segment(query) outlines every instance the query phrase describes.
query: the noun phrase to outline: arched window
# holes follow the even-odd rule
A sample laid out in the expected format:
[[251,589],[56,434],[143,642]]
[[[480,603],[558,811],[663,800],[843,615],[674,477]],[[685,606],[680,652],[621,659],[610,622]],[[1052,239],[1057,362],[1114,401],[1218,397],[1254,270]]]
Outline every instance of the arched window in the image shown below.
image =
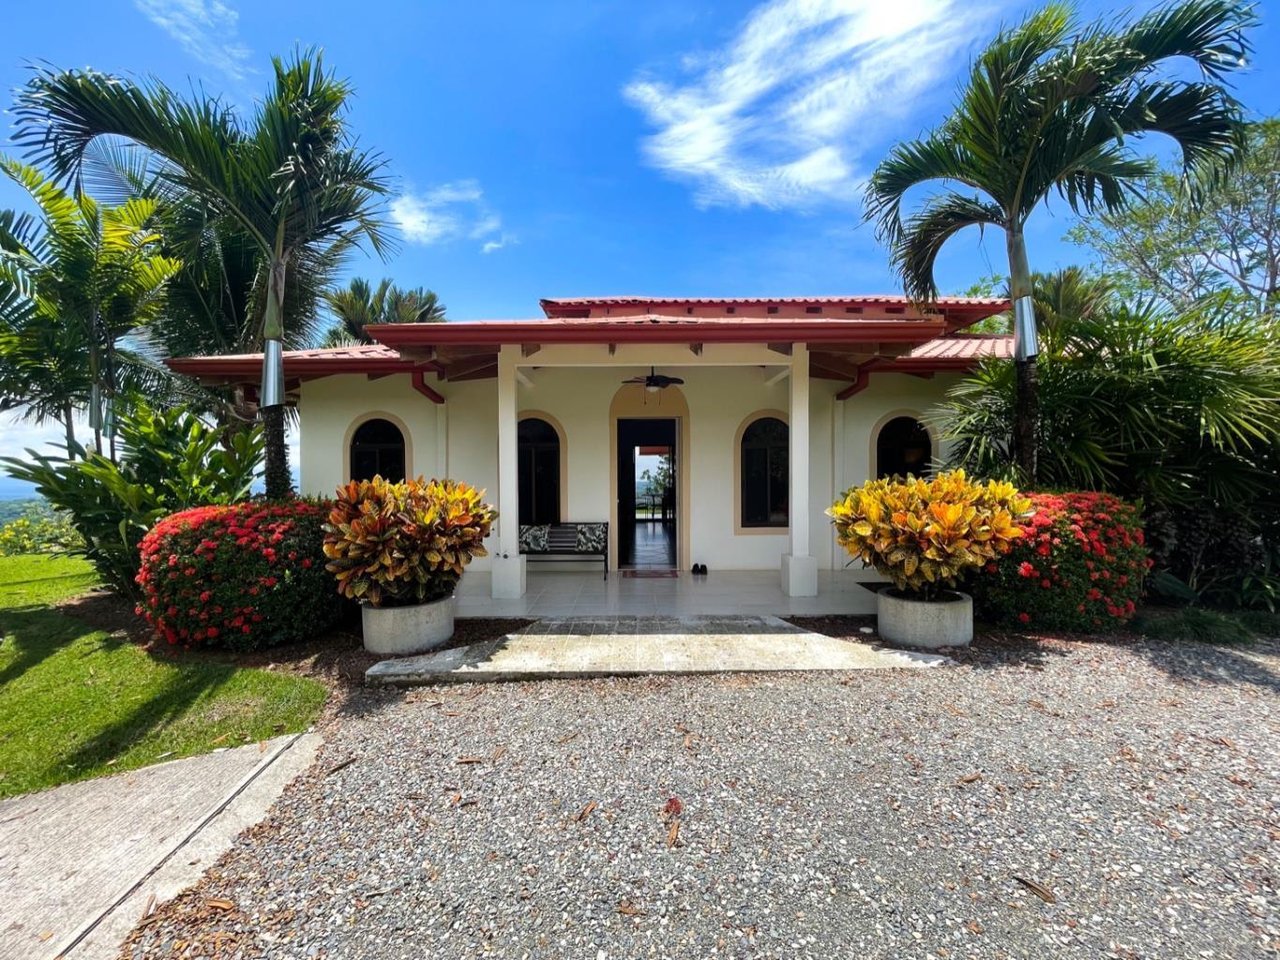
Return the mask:
[[932,468],[932,438],[922,423],[911,416],[897,416],[885,423],[880,430],[876,440],[876,467],[878,479],[895,476],[905,477],[909,474],[919,477],[930,475]]
[[561,455],[559,434],[551,424],[536,416],[519,421],[517,434],[518,450],[518,465],[519,525],[555,524],[560,522]]
[[380,418],[373,418],[362,423],[353,433],[350,450],[350,474],[352,480],[368,480],[377,475],[388,481],[399,482],[405,480],[406,468],[405,439],[400,429],[391,421]]
[[749,424],[743,432],[741,442],[741,527],[787,527],[789,512],[789,429],[786,423],[774,417],[762,417]]

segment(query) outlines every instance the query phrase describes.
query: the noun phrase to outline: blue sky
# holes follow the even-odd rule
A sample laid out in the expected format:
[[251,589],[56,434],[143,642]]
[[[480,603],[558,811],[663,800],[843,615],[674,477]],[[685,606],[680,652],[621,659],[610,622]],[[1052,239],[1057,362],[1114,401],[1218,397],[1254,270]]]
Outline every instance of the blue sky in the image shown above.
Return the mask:
[[[401,230],[400,250],[387,263],[356,258],[350,271],[436,289],[455,319],[535,316],[538,297],[615,293],[766,295],[892,292],[897,288],[870,228],[859,224],[860,183],[891,142],[925,132],[945,115],[972,54],[1001,24],[1020,18],[1028,4],[954,0],[785,0],[701,3],[690,0],[485,2],[218,0],[65,0],[7,8],[0,38],[0,86],[9,91],[24,81],[29,61],[157,77],[176,87],[201,86],[248,110],[266,83],[270,56],[298,45],[322,45],[329,65],[354,82],[357,93],[350,119],[364,144],[385,153],[396,185],[390,208]],[[1237,79],[1240,94],[1255,116],[1280,113],[1280,42],[1265,4],[1252,65]],[[954,238],[939,263],[939,287],[952,293],[1003,267],[1001,237]],[[1060,203],[1036,218],[1028,241],[1034,266],[1044,269],[1081,260],[1082,252],[1058,240],[1071,221]],[[0,454],[23,444],[31,431],[2,422]],[[0,207],[23,205],[21,194],[0,183]],[[1081,13],[1110,15],[1117,8],[1085,3]]]

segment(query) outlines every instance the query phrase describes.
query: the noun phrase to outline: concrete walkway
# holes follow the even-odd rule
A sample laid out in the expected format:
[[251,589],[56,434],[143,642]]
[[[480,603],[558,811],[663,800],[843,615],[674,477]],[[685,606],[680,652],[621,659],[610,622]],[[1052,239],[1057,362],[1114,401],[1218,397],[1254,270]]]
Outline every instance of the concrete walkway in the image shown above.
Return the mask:
[[680,617],[608,616],[544,619],[500,639],[422,655],[380,662],[366,672],[368,682],[403,685],[456,681],[484,681],[664,674],[695,674],[721,672],[820,671],[934,667],[952,662],[944,656],[885,649],[831,638],[769,616],[696,616]]
[[311,763],[321,740],[315,733],[288,736],[0,801],[0,958],[114,958],[119,944],[152,905],[167,900],[194,882],[230,846],[237,833],[259,821],[287,783]]

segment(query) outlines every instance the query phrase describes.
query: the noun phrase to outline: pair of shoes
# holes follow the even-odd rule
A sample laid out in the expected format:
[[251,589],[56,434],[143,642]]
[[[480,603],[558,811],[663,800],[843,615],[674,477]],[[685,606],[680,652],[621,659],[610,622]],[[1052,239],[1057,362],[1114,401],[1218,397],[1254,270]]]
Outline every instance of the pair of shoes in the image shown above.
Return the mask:
[[694,564],[691,572],[695,575],[707,575],[707,568],[705,564]]

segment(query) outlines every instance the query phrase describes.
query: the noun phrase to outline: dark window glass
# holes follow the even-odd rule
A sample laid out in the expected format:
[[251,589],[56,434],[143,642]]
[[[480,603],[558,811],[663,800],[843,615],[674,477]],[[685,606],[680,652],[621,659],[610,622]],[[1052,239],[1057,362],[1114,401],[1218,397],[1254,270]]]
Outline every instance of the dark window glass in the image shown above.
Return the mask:
[[523,525],[542,524],[560,523],[560,436],[548,422],[537,418],[520,420],[518,427],[518,467],[519,523]]
[[350,452],[350,473],[353,480],[371,480],[375,475],[392,482],[404,481],[406,469],[404,436],[396,425],[384,419],[371,419],[360,425],[353,435]]
[[932,470],[932,443],[928,431],[919,421],[911,417],[905,416],[892,419],[882,427],[876,441],[877,478],[913,475],[919,477],[928,476]]
[[789,504],[788,492],[789,474],[789,430],[787,424],[777,418],[767,417],[755,421],[744,430],[741,445],[741,526],[746,527],[784,527],[788,526]]

